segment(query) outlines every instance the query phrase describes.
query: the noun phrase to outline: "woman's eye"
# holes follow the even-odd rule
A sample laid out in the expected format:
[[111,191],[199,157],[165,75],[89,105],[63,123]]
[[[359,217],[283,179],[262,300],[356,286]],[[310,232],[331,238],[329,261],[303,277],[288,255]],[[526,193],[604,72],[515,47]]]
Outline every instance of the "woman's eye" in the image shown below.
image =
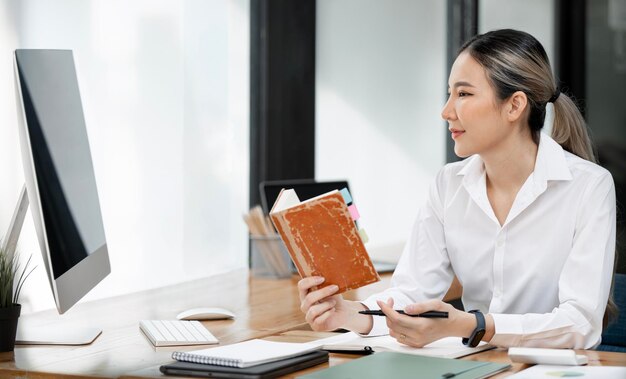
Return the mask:
[[460,91],[458,94],[459,97],[464,97],[470,95],[470,94],[466,92]]

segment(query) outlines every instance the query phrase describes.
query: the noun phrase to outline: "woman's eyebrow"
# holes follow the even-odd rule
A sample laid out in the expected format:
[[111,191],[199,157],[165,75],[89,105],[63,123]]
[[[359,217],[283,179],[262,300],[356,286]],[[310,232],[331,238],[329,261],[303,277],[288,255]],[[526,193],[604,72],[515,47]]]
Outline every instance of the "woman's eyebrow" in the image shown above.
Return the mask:
[[[454,83],[453,87],[455,88],[462,87],[468,87],[475,88],[475,86],[474,86],[468,82],[464,81],[460,81],[455,83]],[[448,91],[446,92],[450,93],[450,87],[448,87]]]
[[471,83],[464,81],[460,81],[455,83],[454,83],[453,87],[456,88],[463,86],[466,87],[474,87]]

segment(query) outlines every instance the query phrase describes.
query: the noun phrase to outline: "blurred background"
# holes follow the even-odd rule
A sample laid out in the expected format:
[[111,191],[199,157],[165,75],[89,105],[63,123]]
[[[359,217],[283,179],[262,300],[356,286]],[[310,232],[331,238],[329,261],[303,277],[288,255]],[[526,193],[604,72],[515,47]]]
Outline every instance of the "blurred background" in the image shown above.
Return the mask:
[[[320,181],[347,179],[362,216],[360,221],[370,237],[368,249],[373,256],[397,258],[435,174],[446,162],[455,161],[447,128],[439,114],[446,98],[448,72],[460,45],[473,35],[502,27],[528,31],[544,44],[563,90],[576,98],[587,120],[602,165],[611,170],[618,190],[620,272],[626,272],[622,215],[626,180],[626,100],[621,90],[626,84],[626,0],[385,0],[55,0],[0,0],[0,236],[6,231],[24,180],[18,139],[12,53],[17,48],[73,49],[74,53],[112,265],[112,274],[82,301],[105,297],[176,283],[248,266],[248,238],[242,214],[259,202],[259,182],[266,180],[313,178]],[[32,255],[38,267],[25,287],[21,302],[25,313],[54,307],[29,212],[19,244],[22,259]]]

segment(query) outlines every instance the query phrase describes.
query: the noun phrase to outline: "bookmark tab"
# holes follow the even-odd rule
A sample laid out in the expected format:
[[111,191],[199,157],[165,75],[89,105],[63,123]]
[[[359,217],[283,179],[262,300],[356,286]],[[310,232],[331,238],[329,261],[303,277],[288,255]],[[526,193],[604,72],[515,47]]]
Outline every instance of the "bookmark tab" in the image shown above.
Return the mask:
[[353,200],[347,188],[344,188],[340,190],[341,195],[342,195],[346,204],[351,204]]
[[368,242],[369,240],[369,238],[365,230],[366,229],[361,228],[360,227],[358,231],[362,241],[364,244]]
[[347,207],[353,220],[355,221],[359,219],[360,217],[360,215],[357,208],[355,204],[353,204]]

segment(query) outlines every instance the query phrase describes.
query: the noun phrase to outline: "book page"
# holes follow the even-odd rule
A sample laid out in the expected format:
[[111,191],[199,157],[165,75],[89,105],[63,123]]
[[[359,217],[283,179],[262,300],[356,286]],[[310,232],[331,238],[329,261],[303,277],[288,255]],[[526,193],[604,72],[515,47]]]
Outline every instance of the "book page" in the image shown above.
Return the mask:
[[300,201],[294,189],[285,189],[283,188],[279,194],[275,202],[270,211],[270,214],[284,210],[294,206],[300,204]]

